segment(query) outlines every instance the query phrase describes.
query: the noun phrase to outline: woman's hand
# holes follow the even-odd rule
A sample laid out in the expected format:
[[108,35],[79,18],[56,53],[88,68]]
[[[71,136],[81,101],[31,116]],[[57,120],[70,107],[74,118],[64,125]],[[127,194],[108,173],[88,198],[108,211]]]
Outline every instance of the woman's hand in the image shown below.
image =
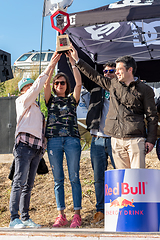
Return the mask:
[[70,62],[72,66],[75,65],[75,61],[72,56],[71,54],[71,50],[69,50],[65,53],[66,57],[68,57]]
[[56,51],[55,51],[52,57],[48,66],[45,70],[44,73],[47,75],[51,74],[49,73],[52,72],[51,75],[52,75],[56,65],[60,59],[60,58],[62,54],[60,54]]
[[60,59],[60,58],[62,54],[63,53],[60,54],[56,51],[55,51],[52,57],[50,62],[50,66],[53,68],[55,68],[56,65]]
[[[76,50],[73,46],[74,45],[70,44],[70,48],[71,48],[68,52],[70,55],[71,58],[72,56],[73,61],[74,59],[74,65],[77,60],[78,62],[79,57],[78,56],[78,54]],[[67,56],[69,57],[69,55]],[[70,58],[68,59],[70,60]],[[71,62],[71,64],[72,64],[72,63]]]

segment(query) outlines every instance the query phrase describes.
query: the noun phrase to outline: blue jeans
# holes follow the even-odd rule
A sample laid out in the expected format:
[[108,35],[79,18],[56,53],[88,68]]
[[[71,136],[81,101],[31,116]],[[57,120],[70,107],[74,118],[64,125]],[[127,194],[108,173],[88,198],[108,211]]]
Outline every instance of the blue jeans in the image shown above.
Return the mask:
[[38,166],[40,159],[40,150],[34,149],[23,143],[21,141],[15,148],[13,154],[14,154],[15,162],[15,170],[12,187],[10,198],[10,204],[11,220],[12,222],[15,218],[19,218],[18,210],[19,211],[20,210],[21,215],[21,219],[24,221],[29,219],[29,208],[31,192],[32,189],[34,184],[34,181]]
[[54,190],[56,199],[57,207],[58,211],[66,209],[65,208],[65,204],[64,183],[63,158],[65,152],[67,162],[69,177],[70,183],[71,181],[72,193],[74,208],[74,210],[78,210],[81,209],[81,205],[82,195],[81,186],[79,177],[80,163],[81,147],[80,143],[80,139],[71,137],[54,137],[48,139],[47,148],[48,155],[54,179]]
[[107,169],[108,163],[108,155],[109,155],[113,166],[115,169],[114,161],[112,156],[111,139],[112,138],[93,137],[92,136],[91,147],[91,160],[92,166],[94,173],[95,188],[96,200],[96,208],[97,212],[101,212],[104,213],[104,174]]

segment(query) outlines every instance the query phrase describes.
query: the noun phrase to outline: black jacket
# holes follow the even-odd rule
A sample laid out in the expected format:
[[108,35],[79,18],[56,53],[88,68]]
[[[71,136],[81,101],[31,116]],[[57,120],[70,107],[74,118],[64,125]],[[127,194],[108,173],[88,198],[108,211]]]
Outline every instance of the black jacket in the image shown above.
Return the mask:
[[90,92],[90,101],[88,109],[87,117],[86,118],[86,122],[87,128],[90,132],[91,129],[95,129],[99,130],[99,126],[101,118],[103,106],[104,100],[105,90],[95,83],[89,79],[86,80],[82,82],[82,83],[85,88]]

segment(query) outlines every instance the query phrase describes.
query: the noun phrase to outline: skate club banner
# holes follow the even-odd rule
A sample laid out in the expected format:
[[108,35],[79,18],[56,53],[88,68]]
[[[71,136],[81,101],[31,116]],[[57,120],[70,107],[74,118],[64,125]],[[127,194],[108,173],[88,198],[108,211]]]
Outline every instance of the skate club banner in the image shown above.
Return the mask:
[[160,212],[160,193],[159,189],[160,181],[160,170],[154,169],[117,169],[115,170],[109,170],[105,172],[105,231],[114,232],[159,232]]

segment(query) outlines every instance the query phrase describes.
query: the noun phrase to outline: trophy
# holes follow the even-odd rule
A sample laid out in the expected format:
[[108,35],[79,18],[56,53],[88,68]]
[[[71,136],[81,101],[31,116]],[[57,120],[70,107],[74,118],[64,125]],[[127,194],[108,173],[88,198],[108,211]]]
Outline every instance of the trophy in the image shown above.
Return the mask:
[[[70,25],[70,23],[69,14],[64,11],[64,5],[62,5],[60,6],[58,2],[57,4],[57,8],[51,16],[50,19],[51,19],[51,23],[52,27],[60,33],[57,37],[56,48],[58,53],[64,53],[71,49],[70,46],[70,42],[68,34],[63,34]],[[67,23],[64,27],[64,17],[66,17],[67,21]],[[54,24],[54,19],[56,16],[57,25]],[[65,10],[67,7],[68,6],[65,6]]]
[[70,48],[70,41],[68,35],[69,34],[63,34],[65,35],[61,35],[57,36],[57,42],[56,47],[57,45],[57,51],[58,53],[62,53],[67,52]]

